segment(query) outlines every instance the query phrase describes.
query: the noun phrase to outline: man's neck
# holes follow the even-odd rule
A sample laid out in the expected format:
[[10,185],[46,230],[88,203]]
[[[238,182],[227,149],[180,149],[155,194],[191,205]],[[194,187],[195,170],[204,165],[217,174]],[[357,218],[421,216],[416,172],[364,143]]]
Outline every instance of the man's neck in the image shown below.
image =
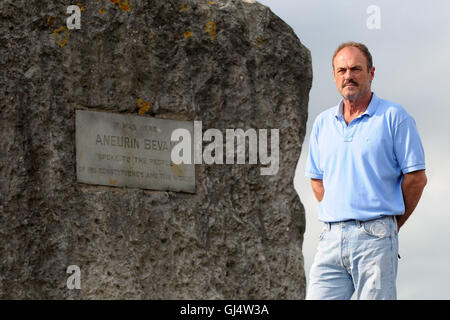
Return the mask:
[[343,115],[346,116],[350,117],[357,116],[365,112],[371,100],[372,96],[372,92],[370,90],[367,94],[362,97],[358,99],[353,101],[343,98],[343,104],[344,102],[343,111]]

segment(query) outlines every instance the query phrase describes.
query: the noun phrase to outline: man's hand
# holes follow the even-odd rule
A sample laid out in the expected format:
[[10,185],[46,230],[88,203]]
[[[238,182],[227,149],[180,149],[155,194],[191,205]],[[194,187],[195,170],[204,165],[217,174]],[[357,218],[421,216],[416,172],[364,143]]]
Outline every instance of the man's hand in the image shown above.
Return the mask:
[[405,174],[402,183],[402,188],[403,196],[405,207],[405,214],[397,216],[397,222],[398,230],[400,230],[401,226],[405,223],[416,207],[422,194],[422,192],[427,182],[427,178],[425,174],[425,170],[419,170]]
[[311,183],[313,191],[315,196],[319,202],[322,201],[324,194],[324,190],[323,181],[320,179],[311,179]]

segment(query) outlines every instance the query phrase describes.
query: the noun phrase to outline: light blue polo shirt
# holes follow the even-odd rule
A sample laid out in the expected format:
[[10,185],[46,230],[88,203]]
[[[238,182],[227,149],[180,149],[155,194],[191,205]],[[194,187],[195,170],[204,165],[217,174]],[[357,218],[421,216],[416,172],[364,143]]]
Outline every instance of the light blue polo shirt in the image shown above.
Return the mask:
[[425,169],[425,159],[424,152],[414,119],[409,115],[403,107],[395,103],[379,98],[373,93],[370,103],[365,112],[354,119],[347,125],[342,114],[343,102],[319,114],[314,123],[310,137],[309,152],[306,164],[305,176],[316,179],[322,179],[325,191],[323,200],[319,204],[319,220],[326,222],[331,222],[355,219],[363,221],[378,218],[385,215],[402,215],[405,209],[401,185],[405,173]]

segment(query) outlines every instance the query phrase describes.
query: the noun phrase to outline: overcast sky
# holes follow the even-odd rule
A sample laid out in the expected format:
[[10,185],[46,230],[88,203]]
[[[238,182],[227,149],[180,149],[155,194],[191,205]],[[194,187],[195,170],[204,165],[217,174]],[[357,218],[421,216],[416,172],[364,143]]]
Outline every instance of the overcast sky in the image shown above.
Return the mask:
[[[372,54],[375,70],[375,76],[371,89],[380,97],[402,104],[415,119],[425,151],[428,182],[418,206],[399,234],[399,250],[401,257],[397,284],[399,299],[450,299],[450,216],[448,187],[450,179],[450,151],[449,147],[450,133],[450,98],[448,94],[450,89],[450,0],[423,1],[413,0],[378,1],[352,0],[341,1],[323,0],[310,1],[302,0],[259,0],[292,27],[300,40],[311,52],[313,64],[313,84],[310,93],[307,133],[294,182],[306,211],[306,229],[303,251],[307,276],[316,251],[320,226],[317,217],[317,203],[311,190],[309,181],[304,175],[305,163],[313,121],[320,112],[337,104],[340,98],[331,74],[331,57],[334,50],[340,43],[350,40],[366,43]],[[372,13],[367,13],[367,8],[375,4],[380,10],[380,29],[369,29],[366,24]]]

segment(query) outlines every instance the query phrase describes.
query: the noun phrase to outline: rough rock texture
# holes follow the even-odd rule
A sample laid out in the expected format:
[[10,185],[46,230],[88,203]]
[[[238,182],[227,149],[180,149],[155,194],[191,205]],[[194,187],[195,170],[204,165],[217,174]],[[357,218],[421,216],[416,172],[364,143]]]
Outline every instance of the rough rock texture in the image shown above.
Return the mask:
[[[69,299],[302,299],[305,293],[305,279],[301,249],[304,229],[304,210],[293,187],[293,177],[305,132],[308,96],[312,78],[310,54],[291,29],[264,5],[239,1],[189,1],[159,0],[81,1],[81,30],[66,30],[67,7],[74,1],[1,0],[0,5],[0,146],[0,298]],[[137,99],[150,102],[151,107],[145,116],[203,121],[203,129],[248,128],[278,128],[280,132],[280,170],[273,176],[260,176],[260,165],[196,165],[196,194],[191,194],[96,186],[77,183],[75,172],[75,109],[80,108],[137,114],[141,109]],[[81,269],[81,290],[69,290],[66,286],[68,265],[78,265]]]

